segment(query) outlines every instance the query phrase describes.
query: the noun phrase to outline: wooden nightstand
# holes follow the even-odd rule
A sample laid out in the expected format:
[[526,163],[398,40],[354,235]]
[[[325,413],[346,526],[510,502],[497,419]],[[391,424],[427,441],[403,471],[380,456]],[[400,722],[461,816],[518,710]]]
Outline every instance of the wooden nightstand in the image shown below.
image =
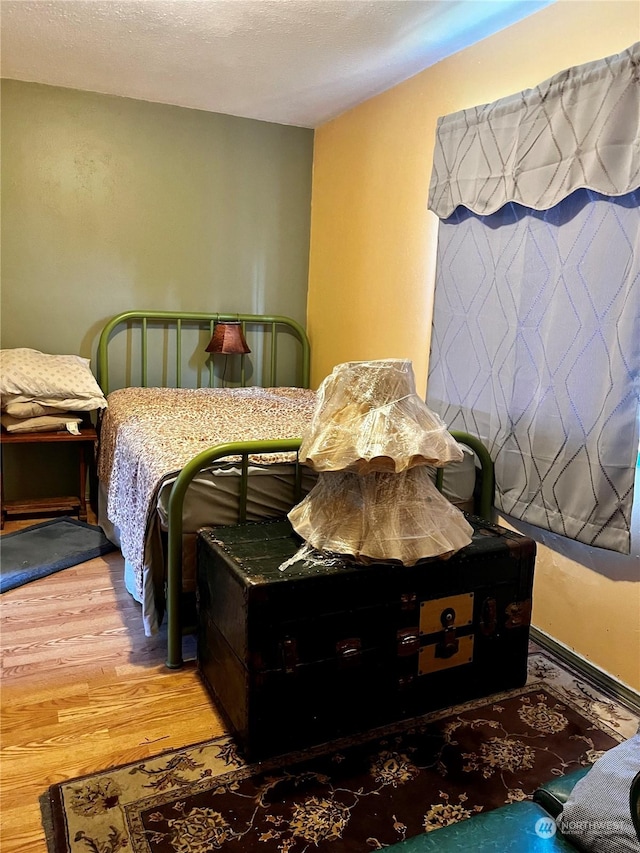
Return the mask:
[[75,443],[78,447],[78,496],[72,496],[29,499],[5,502],[2,475],[2,456],[0,447],[0,530],[4,525],[5,517],[11,514],[76,513],[81,521],[87,521],[86,483],[88,466],[93,465],[93,453],[97,439],[97,434],[95,428],[83,425],[78,436],[65,430],[53,432],[14,433],[0,432],[0,445],[11,444],[42,444]]

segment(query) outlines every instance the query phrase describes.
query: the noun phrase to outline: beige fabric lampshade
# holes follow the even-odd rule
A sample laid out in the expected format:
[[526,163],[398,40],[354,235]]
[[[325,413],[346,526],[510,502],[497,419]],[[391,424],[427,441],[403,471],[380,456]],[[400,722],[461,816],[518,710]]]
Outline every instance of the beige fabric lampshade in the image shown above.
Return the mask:
[[300,451],[300,461],[319,472],[343,470],[361,474],[380,472],[399,472],[421,465],[442,466],[452,461],[463,461],[463,452],[439,416],[430,410],[417,394],[411,361],[404,359],[386,359],[373,361],[349,362],[338,365],[322,383],[317,393],[317,404],[310,424],[304,435]]
[[289,512],[288,517],[297,533],[319,551],[350,555],[358,562],[396,561],[409,566],[425,558],[448,555],[471,543],[473,530],[460,511],[437,491],[425,467],[416,467],[398,474],[375,473],[362,476],[349,472],[321,473],[315,486],[301,502]]

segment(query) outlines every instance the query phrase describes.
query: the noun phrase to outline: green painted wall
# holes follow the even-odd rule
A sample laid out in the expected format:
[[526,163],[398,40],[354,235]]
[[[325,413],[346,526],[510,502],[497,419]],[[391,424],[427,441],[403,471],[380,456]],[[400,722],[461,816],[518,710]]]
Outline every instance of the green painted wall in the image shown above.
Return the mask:
[[2,274],[0,343],[3,348],[26,346],[54,353],[75,353],[94,359],[99,330],[108,317],[125,310],[141,308],[284,314],[306,323],[313,131],[170,106],[15,81],[2,81],[2,159],[1,186]]

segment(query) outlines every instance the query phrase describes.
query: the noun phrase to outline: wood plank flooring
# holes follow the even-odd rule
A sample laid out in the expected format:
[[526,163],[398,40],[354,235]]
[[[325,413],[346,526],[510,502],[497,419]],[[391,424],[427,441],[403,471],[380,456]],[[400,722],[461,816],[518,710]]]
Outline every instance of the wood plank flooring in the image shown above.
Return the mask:
[[[153,755],[181,745],[207,740],[224,732],[224,725],[197,675],[193,661],[177,672],[165,668],[166,644],[165,632],[153,638],[144,638],[140,609],[123,587],[123,559],[117,551],[2,594],[0,598],[0,641],[2,651],[0,709],[0,850],[4,853],[47,853],[39,799],[53,783]],[[7,521],[4,534],[44,519]],[[195,652],[194,640],[188,640],[190,656]]]

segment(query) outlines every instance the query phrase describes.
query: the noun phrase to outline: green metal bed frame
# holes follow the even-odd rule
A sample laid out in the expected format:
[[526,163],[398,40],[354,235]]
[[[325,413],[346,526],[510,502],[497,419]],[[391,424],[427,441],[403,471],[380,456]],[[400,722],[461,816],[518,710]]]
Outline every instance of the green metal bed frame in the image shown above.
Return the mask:
[[[294,319],[278,315],[268,315],[151,311],[136,311],[123,312],[114,317],[104,326],[99,337],[97,355],[98,380],[105,396],[112,390],[110,373],[109,344],[117,334],[126,331],[140,335],[140,386],[147,387],[149,374],[149,329],[161,327],[175,330],[175,355],[176,387],[181,387],[184,363],[182,347],[183,332],[193,327],[208,331],[210,337],[217,321],[239,320],[246,336],[248,329],[260,333],[270,332],[269,356],[265,365],[270,370],[267,375],[262,374],[260,384],[264,387],[276,385],[278,372],[278,336],[283,333],[292,334],[300,346],[300,358],[298,387],[308,388],[310,379],[310,351],[309,340],[303,327]],[[240,386],[244,388],[246,381],[246,355],[233,356],[240,359]],[[208,387],[214,387],[214,359],[210,357],[208,368]]]
[[[293,336],[300,346],[297,386],[308,389],[310,381],[310,345],[304,328],[292,318],[276,315],[147,311],[136,310],[122,313],[114,317],[104,326],[98,341],[98,379],[105,395],[112,389],[110,372],[109,343],[124,330],[140,336],[139,353],[140,386],[147,387],[149,378],[149,357],[148,334],[151,328],[173,329],[176,387],[182,387],[183,367],[182,335],[185,330],[200,329],[212,335],[216,321],[240,320],[244,335],[250,330],[257,334],[264,331],[270,334],[268,353],[261,378],[263,387],[276,386],[278,371],[278,335],[282,332]],[[217,461],[229,457],[240,457],[241,475],[238,523],[245,523],[250,455],[298,452],[301,442],[301,437],[281,440],[256,442],[229,442],[212,447],[200,453],[184,466],[174,482],[169,496],[166,595],[167,641],[167,668],[176,669],[183,665],[182,636],[193,631],[193,626],[183,626],[181,613],[183,505],[188,486],[197,474]],[[494,491],[494,468],[488,452],[480,440],[467,433],[451,430],[452,437],[475,452],[482,470],[481,492],[476,499],[476,514],[491,522]],[[301,499],[301,466],[297,463],[292,506]],[[207,387],[215,387],[214,359],[209,359]],[[245,355],[240,355],[240,386],[244,388],[246,382]],[[436,487],[442,491],[443,471],[437,471]],[[164,349],[168,352],[169,346],[165,341]]]

